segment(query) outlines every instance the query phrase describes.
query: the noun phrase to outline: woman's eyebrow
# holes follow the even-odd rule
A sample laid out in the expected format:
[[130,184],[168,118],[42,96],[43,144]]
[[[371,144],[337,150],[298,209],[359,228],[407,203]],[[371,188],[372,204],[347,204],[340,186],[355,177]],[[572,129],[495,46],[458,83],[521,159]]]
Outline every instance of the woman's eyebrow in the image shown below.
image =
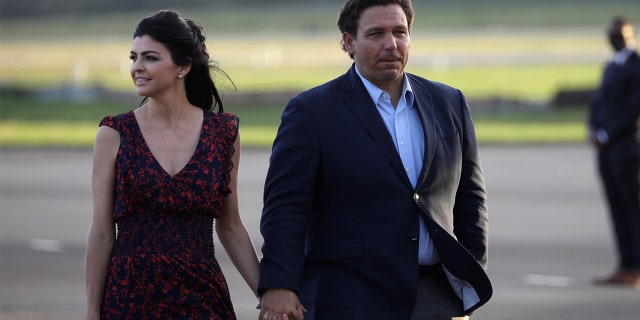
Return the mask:
[[[151,50],[147,51],[144,51],[139,54],[142,55],[146,55],[152,53],[156,54],[160,54],[159,52]],[[132,51],[129,52],[132,54],[137,54],[136,52]]]

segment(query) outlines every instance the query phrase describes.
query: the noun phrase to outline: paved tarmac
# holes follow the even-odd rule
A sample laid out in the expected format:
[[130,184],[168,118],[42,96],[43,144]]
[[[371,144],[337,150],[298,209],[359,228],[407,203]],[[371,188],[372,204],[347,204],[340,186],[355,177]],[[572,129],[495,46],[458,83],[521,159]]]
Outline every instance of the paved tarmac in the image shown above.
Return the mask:
[[[594,165],[594,153],[585,145],[562,145],[558,146],[480,146],[489,197],[490,221],[490,252],[489,271],[495,290],[493,299],[473,316],[474,320],[605,319],[629,320],[640,318],[640,291],[614,287],[603,288],[591,285],[591,278],[609,273],[615,265],[610,227]],[[84,318],[84,289],[83,266],[84,243],[91,216],[90,180],[91,172],[91,150],[26,150],[0,149],[0,320],[78,320]],[[269,150],[242,149],[239,183],[242,215],[257,249],[262,244],[258,229],[262,189],[268,163]],[[226,274],[239,319],[257,319],[256,300],[230,263],[222,249],[218,257]]]

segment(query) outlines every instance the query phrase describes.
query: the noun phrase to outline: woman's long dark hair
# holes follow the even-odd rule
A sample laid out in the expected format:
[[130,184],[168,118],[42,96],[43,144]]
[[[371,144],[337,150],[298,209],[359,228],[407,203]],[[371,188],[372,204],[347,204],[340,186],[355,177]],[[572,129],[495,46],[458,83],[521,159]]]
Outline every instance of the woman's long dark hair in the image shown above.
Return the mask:
[[[191,20],[182,18],[178,12],[171,10],[162,10],[142,19],[133,33],[133,39],[147,35],[156,41],[165,45],[172,57],[173,62],[179,66],[185,66],[191,63],[191,68],[185,78],[185,87],[188,100],[191,104],[207,110],[213,110],[217,105],[219,112],[223,112],[222,100],[210,73],[211,69],[221,73],[228,79],[227,75],[215,65],[210,64],[209,57],[205,43],[205,35],[203,29]],[[148,99],[146,97],[142,103]]]

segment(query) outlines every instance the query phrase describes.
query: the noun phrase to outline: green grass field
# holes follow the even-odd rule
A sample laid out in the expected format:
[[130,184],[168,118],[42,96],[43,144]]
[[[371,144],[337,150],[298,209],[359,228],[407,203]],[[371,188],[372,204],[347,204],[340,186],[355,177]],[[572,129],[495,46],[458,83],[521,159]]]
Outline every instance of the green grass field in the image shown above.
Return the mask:
[[[529,99],[549,99],[560,87],[593,87],[599,78],[601,61],[608,55],[601,37],[583,33],[574,36],[571,32],[557,35],[519,33],[513,34],[486,34],[482,32],[468,31],[447,36],[415,33],[412,40],[412,50],[408,71],[456,86],[472,97],[483,97],[497,95]],[[270,39],[254,39],[250,37],[212,39],[211,52],[221,68],[231,76],[239,91],[300,90],[322,83],[344,72],[352,62],[339,48],[337,37],[325,36],[310,37],[285,37]],[[128,53],[131,45],[129,40],[76,40],[55,42],[5,42],[0,48],[0,83],[25,88],[47,88],[63,86],[102,86],[113,90],[133,91],[130,79]],[[586,61],[572,60],[583,56],[590,59]],[[541,61],[530,61],[532,56]]]
[[[625,0],[604,2],[592,0],[579,1],[563,0],[537,2],[493,0],[483,1],[415,1],[416,19],[413,31],[411,57],[407,71],[460,88],[470,100],[497,98],[544,105],[561,89],[592,88],[598,83],[602,64],[609,54],[602,30],[612,16],[621,12],[640,22],[640,2]],[[239,93],[280,91],[295,92],[320,84],[345,72],[352,62],[339,48],[339,35],[335,27],[337,7],[325,5],[283,7],[279,6],[228,8],[212,7],[184,10],[184,14],[201,23],[207,31],[210,54],[231,77]],[[0,87],[25,91],[99,87],[124,92],[134,91],[128,73],[131,30],[142,16],[158,8],[151,8],[147,11],[74,16],[44,17],[34,19],[0,19]],[[111,100],[76,103],[63,99],[44,99],[22,98],[3,93],[0,97],[0,146],[86,146],[91,145],[98,121],[105,115],[129,110],[136,106],[136,101],[126,102]],[[540,109],[491,112],[473,109],[480,141],[486,143],[543,143],[584,141],[584,107],[566,111]],[[284,101],[257,101],[240,104],[231,102],[226,109],[240,116],[243,144],[254,146],[269,146],[275,133]],[[223,89],[233,87],[230,83],[220,82]]]
[[[415,16],[414,29],[419,30],[464,29],[491,29],[569,28],[596,27],[601,29],[613,15],[623,14],[633,21],[640,21],[640,3],[635,0],[481,0],[415,0],[414,4]],[[199,8],[190,8],[182,6],[180,1],[176,1],[174,8],[201,24],[210,35],[220,36],[227,34],[248,33],[252,34],[279,33],[337,33],[335,23],[342,1],[302,1],[296,5],[281,5],[268,2],[261,6],[221,6],[214,0],[210,6]],[[146,10],[130,10],[123,7],[124,3],[115,4],[121,8],[120,12],[68,15],[57,16],[53,13],[35,20],[4,18],[0,22],[3,40],[20,40],[29,39],[37,41],[54,38],[83,39],[111,37],[128,38],[138,19],[162,7],[151,7]]]
[[[121,101],[81,103],[63,102],[41,102],[21,97],[4,96],[2,102],[2,111],[0,115],[0,146],[9,147],[88,147],[92,145],[99,121],[106,115],[114,115],[135,108],[135,103],[126,104]],[[483,143],[500,143],[505,144],[528,143],[573,143],[586,141],[584,122],[585,108],[571,108],[560,110],[482,110],[472,111],[479,141]],[[240,132],[243,145],[251,147],[270,147],[275,135],[283,107],[286,102],[260,105],[241,105],[231,102],[225,106],[225,111],[237,114],[240,118]]]

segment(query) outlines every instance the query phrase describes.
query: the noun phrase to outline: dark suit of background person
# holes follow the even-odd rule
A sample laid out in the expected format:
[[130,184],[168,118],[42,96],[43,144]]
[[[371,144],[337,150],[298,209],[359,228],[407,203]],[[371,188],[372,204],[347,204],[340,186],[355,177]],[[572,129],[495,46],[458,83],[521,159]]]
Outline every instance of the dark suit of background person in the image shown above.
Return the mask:
[[[449,280],[441,268],[423,268],[440,274],[444,286],[458,302],[459,316],[469,313],[488,301],[492,293],[491,284],[483,269],[486,265],[488,223],[485,188],[470,111],[462,93],[454,88],[405,73],[415,96],[414,105],[424,132],[424,149],[423,164],[415,186],[411,183],[388,129],[356,70],[356,64],[342,76],[294,97],[285,108],[274,144],[266,181],[261,229],[264,240],[259,291],[267,291],[263,297],[263,313],[269,291],[275,288],[289,289],[298,294],[307,311],[305,319],[367,320],[378,319],[410,319],[416,306],[419,278],[418,252],[421,220],[423,221],[444,266],[449,273]],[[451,290],[453,286],[464,301],[464,306]]]
[[589,124],[592,142],[598,151],[598,167],[608,202],[619,259],[617,269],[611,276],[596,280],[596,284],[610,284],[627,285],[640,289],[640,58],[636,52],[633,26],[622,18],[616,18],[608,30],[609,40],[615,52],[614,59],[606,65],[602,82],[591,106]]

